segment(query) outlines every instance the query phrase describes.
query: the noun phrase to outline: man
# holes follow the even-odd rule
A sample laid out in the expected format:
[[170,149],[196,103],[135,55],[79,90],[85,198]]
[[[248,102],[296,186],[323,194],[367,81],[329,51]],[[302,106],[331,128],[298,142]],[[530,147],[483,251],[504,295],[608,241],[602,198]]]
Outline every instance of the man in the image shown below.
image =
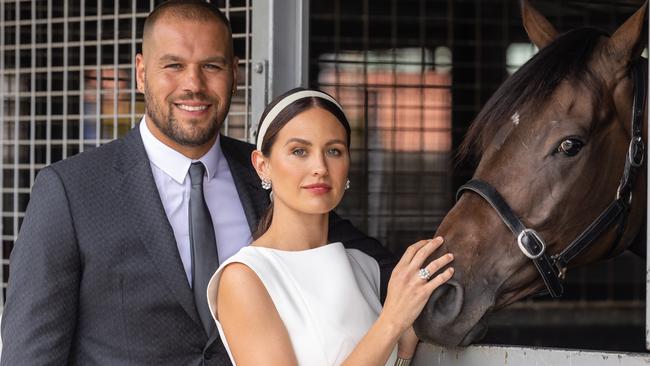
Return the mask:
[[[2,322],[2,365],[227,365],[229,361],[208,313],[205,293],[206,277],[222,262],[250,240],[252,232],[269,201],[249,161],[253,146],[218,134],[228,111],[237,76],[237,60],[234,56],[229,22],[217,8],[205,2],[172,0],[153,11],[145,23],[142,52],[136,59],[138,90],[145,94],[146,112],[141,123],[124,138],[42,169],[37,178],[21,230],[12,253],[7,299]],[[329,238],[363,250],[378,259],[386,282],[394,259],[375,241],[362,234],[345,221],[332,214]]]

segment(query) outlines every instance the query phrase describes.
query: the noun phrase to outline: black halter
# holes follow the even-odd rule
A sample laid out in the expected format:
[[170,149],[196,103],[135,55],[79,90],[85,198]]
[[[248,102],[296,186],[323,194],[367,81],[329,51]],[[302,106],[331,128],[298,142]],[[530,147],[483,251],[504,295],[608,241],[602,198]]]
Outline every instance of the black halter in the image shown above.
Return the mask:
[[632,69],[632,78],[634,82],[634,93],[631,129],[631,139],[625,163],[624,171],[614,201],[571,243],[560,253],[550,256],[546,251],[546,244],[539,234],[532,228],[527,228],[515,214],[497,190],[488,183],[475,179],[471,180],[457,190],[457,201],[465,190],[473,191],[482,197],[494,208],[501,219],[512,232],[517,239],[518,246],[525,256],[531,259],[539,272],[551,296],[555,298],[561,297],[563,293],[562,281],[565,276],[568,263],[587,248],[593,244],[600,235],[618,222],[618,237],[614,244],[612,250],[616,248],[625,227],[632,200],[632,189],[638,172],[644,161],[645,147],[642,136],[643,128],[643,112],[645,107],[646,93],[646,71],[641,61],[635,63]]

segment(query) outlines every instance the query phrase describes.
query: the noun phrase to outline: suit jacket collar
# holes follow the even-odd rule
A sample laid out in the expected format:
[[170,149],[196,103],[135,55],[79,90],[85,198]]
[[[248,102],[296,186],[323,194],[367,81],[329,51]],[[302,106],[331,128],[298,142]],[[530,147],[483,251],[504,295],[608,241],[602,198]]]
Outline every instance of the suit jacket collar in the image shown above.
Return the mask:
[[251,162],[251,153],[255,147],[251,144],[246,143],[221,135],[220,140],[222,152],[227,161],[241,202],[251,231],[255,233],[259,220],[264,213],[270,202],[268,192],[261,188],[260,179],[254,169]]
[[202,328],[200,320],[196,311],[192,290],[189,285],[177,247],[172,228],[165,213],[153,176],[148,158],[137,126],[130,133],[118,142],[122,146],[118,146],[113,165],[116,170],[121,173],[121,183],[118,188],[123,199],[124,211],[128,217],[134,237],[138,237],[141,244],[145,246],[155,267],[159,272],[160,277],[167,285],[170,295],[177,300],[189,316],[197,323],[197,327]]

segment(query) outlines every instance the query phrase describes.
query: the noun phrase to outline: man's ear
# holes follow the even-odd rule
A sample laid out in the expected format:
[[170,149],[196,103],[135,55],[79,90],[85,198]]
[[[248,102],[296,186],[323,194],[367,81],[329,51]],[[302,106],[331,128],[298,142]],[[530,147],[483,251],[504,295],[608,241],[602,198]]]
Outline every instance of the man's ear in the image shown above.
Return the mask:
[[269,179],[271,170],[270,165],[268,159],[263,155],[261,151],[255,149],[251,154],[251,160],[252,164],[256,171],[260,179],[265,178]]
[[140,93],[144,94],[145,88],[144,89],[145,75],[144,58],[142,53],[138,53],[136,56],[135,65],[136,63],[136,77],[137,89]]

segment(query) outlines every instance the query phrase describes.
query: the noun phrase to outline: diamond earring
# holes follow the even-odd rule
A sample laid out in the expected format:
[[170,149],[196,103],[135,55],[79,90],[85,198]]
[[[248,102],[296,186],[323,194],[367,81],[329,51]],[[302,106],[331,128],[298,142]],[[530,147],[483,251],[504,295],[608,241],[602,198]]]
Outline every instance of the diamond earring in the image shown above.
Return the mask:
[[266,179],[262,179],[261,181],[261,185],[263,189],[268,190],[272,188],[272,184],[270,180]]
[[348,178],[345,185],[345,190],[348,190],[350,187],[350,181]]

